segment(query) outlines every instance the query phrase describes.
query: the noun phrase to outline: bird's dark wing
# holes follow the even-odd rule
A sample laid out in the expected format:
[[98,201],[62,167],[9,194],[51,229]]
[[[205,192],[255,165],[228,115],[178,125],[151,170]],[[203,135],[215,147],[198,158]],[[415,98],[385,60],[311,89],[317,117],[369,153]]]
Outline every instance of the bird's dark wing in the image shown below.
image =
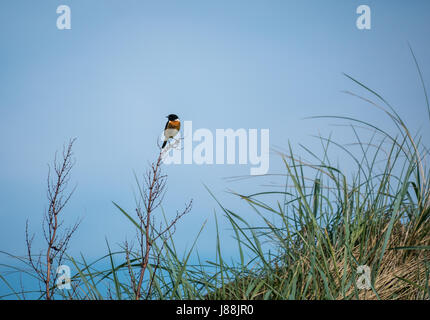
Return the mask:
[[166,123],[164,131],[165,130],[167,129],[169,124],[169,119]]

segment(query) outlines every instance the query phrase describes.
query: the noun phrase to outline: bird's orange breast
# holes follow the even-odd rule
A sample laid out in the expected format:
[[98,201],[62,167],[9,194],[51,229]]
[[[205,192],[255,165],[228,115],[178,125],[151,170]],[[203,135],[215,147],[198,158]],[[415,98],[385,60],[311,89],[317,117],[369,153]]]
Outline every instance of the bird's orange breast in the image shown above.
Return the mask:
[[169,121],[167,127],[169,129],[175,129],[179,131],[180,129],[180,122],[179,120],[175,120],[173,121]]

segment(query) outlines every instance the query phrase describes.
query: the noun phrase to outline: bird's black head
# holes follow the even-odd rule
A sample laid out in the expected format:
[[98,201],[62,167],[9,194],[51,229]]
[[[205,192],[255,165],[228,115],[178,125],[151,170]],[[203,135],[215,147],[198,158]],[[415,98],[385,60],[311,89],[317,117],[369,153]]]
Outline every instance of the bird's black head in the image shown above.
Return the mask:
[[173,114],[171,114],[167,116],[168,120],[170,121],[174,121],[178,119],[179,119],[177,115]]

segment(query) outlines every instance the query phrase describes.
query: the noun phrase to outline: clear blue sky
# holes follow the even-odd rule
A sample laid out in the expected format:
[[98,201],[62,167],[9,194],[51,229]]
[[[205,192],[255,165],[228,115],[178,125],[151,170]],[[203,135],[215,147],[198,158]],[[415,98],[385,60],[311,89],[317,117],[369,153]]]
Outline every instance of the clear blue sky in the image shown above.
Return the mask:
[[[77,137],[75,152],[77,161],[71,181],[79,185],[65,213],[69,222],[80,216],[83,221],[71,244],[71,254],[82,252],[90,260],[106,253],[105,236],[114,244],[134,236],[133,228],[110,202],[115,201],[128,210],[134,209],[134,171],[141,174],[157,152],[155,141],[164,126],[166,114],[176,113],[184,120],[192,120],[194,128],[269,128],[271,146],[286,147],[289,140],[294,147],[301,143],[313,147],[318,145],[311,136],[320,132],[352,141],[351,133],[340,127],[329,127],[331,121],[302,120],[309,115],[349,115],[376,122],[381,126],[392,127],[384,115],[354,98],[340,93],[345,89],[363,92],[343,76],[342,72],[350,74],[385,96],[413,128],[422,128],[424,134],[429,133],[423,92],[406,42],[411,43],[426,79],[430,83],[430,2],[426,0],[400,1],[395,0],[361,1],[350,0],[172,1],[81,1],[52,0],[36,1],[7,0],[0,3],[0,249],[23,255],[25,219],[30,218],[30,227],[41,239],[40,224],[46,203],[46,184],[47,164],[52,161],[54,153],[71,137]],[[209,218],[206,230],[199,239],[198,250],[203,257],[214,258],[214,210],[218,207],[202,185],[207,184],[227,207],[236,208],[252,222],[254,213],[225,191],[230,188],[240,192],[264,190],[264,180],[249,180],[233,183],[225,182],[224,177],[249,174],[249,165],[181,165],[165,167],[169,178],[165,207],[170,217],[189,199],[194,198],[194,210],[179,224],[176,236],[179,249],[189,247],[204,220]],[[364,32],[356,28],[356,7],[366,3],[372,10],[372,29]],[[62,4],[70,5],[72,13],[72,31],[56,29],[56,7]],[[280,158],[272,154],[269,173],[279,173],[282,169]],[[225,244],[231,241],[230,234],[221,218]]]

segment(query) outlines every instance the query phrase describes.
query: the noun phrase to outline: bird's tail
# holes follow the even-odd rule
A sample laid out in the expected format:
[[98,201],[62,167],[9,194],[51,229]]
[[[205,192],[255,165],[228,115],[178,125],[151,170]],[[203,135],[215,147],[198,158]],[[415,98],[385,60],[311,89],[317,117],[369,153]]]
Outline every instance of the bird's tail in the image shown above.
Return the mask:
[[167,142],[167,140],[163,142],[162,149],[166,146]]

